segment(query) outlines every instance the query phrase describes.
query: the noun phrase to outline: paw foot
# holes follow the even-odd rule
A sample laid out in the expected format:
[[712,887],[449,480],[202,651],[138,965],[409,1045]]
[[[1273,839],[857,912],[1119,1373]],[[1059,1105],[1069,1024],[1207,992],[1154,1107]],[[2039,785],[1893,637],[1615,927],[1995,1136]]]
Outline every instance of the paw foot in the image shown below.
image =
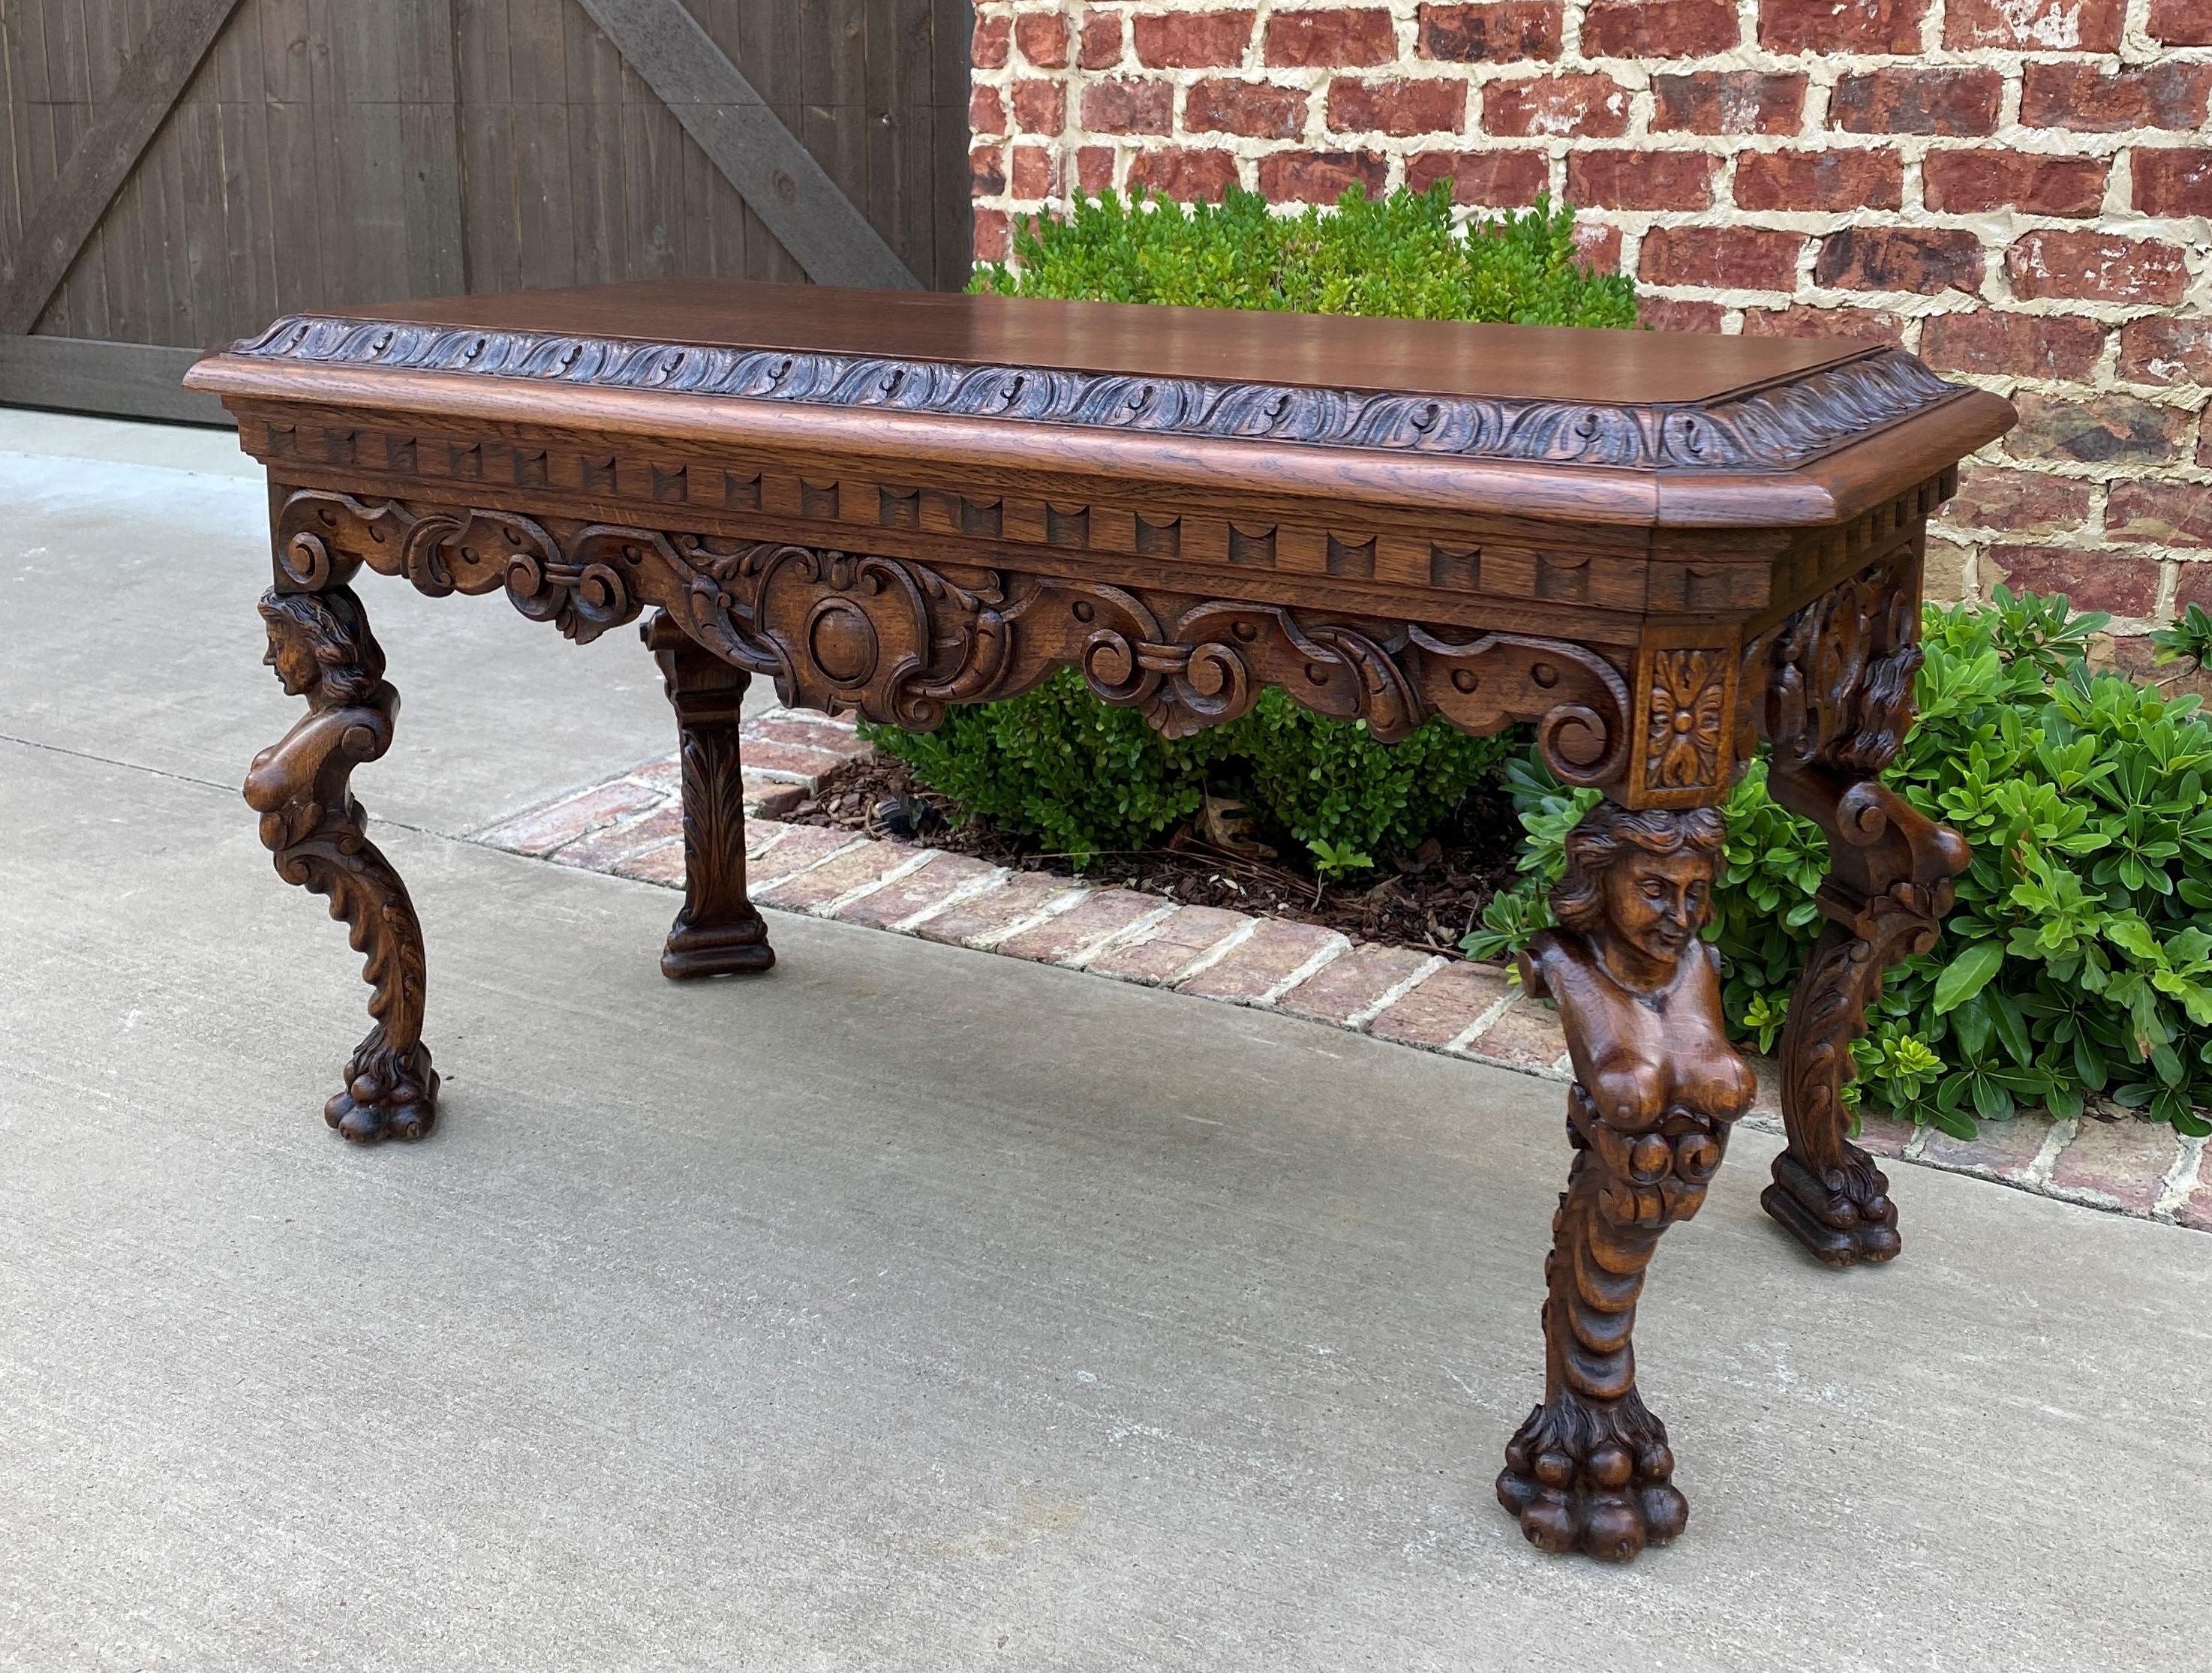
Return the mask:
[[413,1140],[428,1136],[434,1124],[438,1080],[426,1049],[418,1045],[404,1055],[383,1052],[357,1058],[348,1066],[346,1088],[329,1100],[324,1111],[326,1123],[349,1142],[367,1144],[388,1139]]
[[1761,1194],[1761,1206],[1826,1265],[1838,1268],[1881,1263],[1895,1258],[1901,1249],[1895,1204],[1888,1198],[1888,1180],[1870,1156],[1856,1146],[1846,1145],[1844,1166],[1816,1173],[1787,1150],[1776,1158],[1772,1181]]
[[1665,1544],[1680,1534],[1687,1521],[1687,1502],[1670,1482],[1674,1462],[1662,1425],[1641,1407],[1602,1410],[1563,1402],[1535,1409],[1506,1448],[1506,1466],[1497,1479],[1497,1495],[1533,1545],[1556,1555],[1579,1551],[1601,1561],[1631,1561],[1648,1545]]

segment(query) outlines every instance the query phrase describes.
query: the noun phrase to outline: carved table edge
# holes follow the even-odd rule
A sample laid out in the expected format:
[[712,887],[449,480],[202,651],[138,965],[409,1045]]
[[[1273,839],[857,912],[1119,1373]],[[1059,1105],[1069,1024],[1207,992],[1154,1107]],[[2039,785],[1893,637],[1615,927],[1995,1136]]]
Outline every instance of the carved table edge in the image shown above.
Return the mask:
[[1359,452],[1696,476],[1792,471],[1976,391],[1945,379],[1902,349],[1874,343],[1852,358],[1696,402],[1632,403],[1391,392],[764,348],[749,348],[294,314],[201,361],[187,386],[221,389],[227,380],[207,375],[211,361],[356,368],[902,415],[988,419],[1143,435],[1299,445]]

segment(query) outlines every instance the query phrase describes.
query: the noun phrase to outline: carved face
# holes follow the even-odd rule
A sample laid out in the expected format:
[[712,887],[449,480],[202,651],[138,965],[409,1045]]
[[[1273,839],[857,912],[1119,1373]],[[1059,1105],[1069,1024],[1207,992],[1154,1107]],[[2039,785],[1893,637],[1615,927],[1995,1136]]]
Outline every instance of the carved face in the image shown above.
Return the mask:
[[265,666],[273,668],[287,695],[298,696],[310,693],[320,683],[321,670],[305,634],[289,620],[267,621],[268,648],[263,660]]
[[1607,920],[1613,932],[1646,957],[1671,966],[1691,945],[1705,919],[1711,881],[1711,858],[1687,851],[1663,856],[1632,849],[1607,870],[1601,882]]

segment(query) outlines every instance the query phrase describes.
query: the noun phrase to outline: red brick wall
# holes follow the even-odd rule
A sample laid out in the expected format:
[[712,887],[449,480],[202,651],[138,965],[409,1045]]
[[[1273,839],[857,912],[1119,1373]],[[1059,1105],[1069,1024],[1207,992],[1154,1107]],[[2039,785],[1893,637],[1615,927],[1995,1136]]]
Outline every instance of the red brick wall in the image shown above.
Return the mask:
[[1004,256],[1010,215],[1050,207],[1075,190],[1154,185],[1185,198],[1238,182],[1284,203],[1331,200],[1352,181],[1375,190],[1448,178],[1468,206],[1522,205],[1542,189],[1576,204],[1591,259],[1636,275],[1655,325],[1705,330],[1898,337],[1934,366],[2014,398],[2022,426],[1971,467],[1938,543],[1931,585],[1965,596],[2008,579],[2114,612],[2124,636],[2212,591],[2212,0],[1376,0],[1365,4],[1295,0],[978,0],[972,110],[978,256]]

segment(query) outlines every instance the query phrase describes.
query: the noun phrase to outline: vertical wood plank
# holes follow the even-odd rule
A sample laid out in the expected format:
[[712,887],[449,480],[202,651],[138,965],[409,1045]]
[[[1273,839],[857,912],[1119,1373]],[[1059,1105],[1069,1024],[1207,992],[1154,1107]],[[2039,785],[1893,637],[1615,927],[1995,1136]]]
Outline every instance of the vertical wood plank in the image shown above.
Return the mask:
[[[266,111],[259,93],[258,58],[253,61],[250,82],[242,66],[236,68],[238,98],[227,98],[220,106],[228,309],[218,336],[228,339],[244,336],[280,312],[276,270],[276,235],[270,215]],[[250,85],[253,96],[244,96]]]
[[839,190],[865,214],[870,203],[865,103],[866,83],[865,17],[866,0],[808,0],[799,10],[802,100],[801,125],[793,130]]
[[975,17],[969,0],[934,0],[933,24],[934,157],[933,194],[936,261],[932,283],[938,289],[959,290],[967,286],[972,264],[973,239],[968,155],[969,148],[968,108],[971,80],[970,45]]
[[623,71],[624,186],[628,232],[625,240],[629,277],[665,277],[679,271],[683,197],[682,179],[683,150],[687,139],[678,121],[626,66]]
[[[100,94],[110,94],[130,39],[127,24],[117,15],[128,0],[87,0],[81,6],[46,6],[47,20],[43,32],[47,56],[46,80],[55,130],[57,165],[64,169],[98,115],[90,65],[94,51],[109,68],[100,78]],[[103,239],[98,228],[74,262],[63,285],[69,319],[68,334],[121,337],[130,330],[143,295],[143,263],[118,267],[118,255],[125,264],[143,246],[135,200],[126,211],[119,200],[103,219],[123,221],[127,215],[130,232],[115,245]]]
[[[146,342],[185,347],[197,342],[197,290],[199,281],[194,264],[195,243],[204,260],[207,250],[204,239],[197,239],[187,196],[187,156],[194,143],[191,112],[202,106],[198,90],[207,68],[204,58],[192,74],[141,160],[138,171],[143,179],[147,208],[146,245],[150,278],[155,281]],[[151,27],[156,0],[146,0],[146,27]]]
[[[146,284],[146,211],[130,179],[112,198],[64,282],[70,317],[70,336],[99,336],[118,344],[145,341],[149,288]],[[113,94],[125,56],[143,32],[136,0],[84,0],[75,18],[50,6],[46,41],[56,117],[70,123],[69,145],[55,147],[55,159],[65,167]],[[100,65],[100,100],[93,100],[88,71],[68,62],[78,53]]]
[[566,14],[567,79],[569,94],[569,170],[577,282],[599,283],[627,276],[623,112],[623,72],[621,57],[594,21],[572,4]]
[[263,0],[246,0],[216,42],[212,56],[217,70],[227,300],[217,340],[234,339],[264,325],[276,313],[273,229],[269,211],[264,88],[258,9]]
[[406,230],[405,295],[416,297],[454,294],[467,289],[455,57],[457,26],[453,0],[395,0],[400,156]]
[[182,345],[198,348],[215,348],[226,340],[228,261],[224,227],[224,190],[221,163],[221,106],[210,95],[182,103],[170,118],[179,173],[178,223],[183,233],[182,259],[188,312],[183,324]]
[[[132,341],[182,345],[191,341],[191,291],[183,215],[181,155],[175,136],[174,103],[139,159],[134,175],[145,285],[140,330]],[[154,30],[160,0],[134,0],[125,14],[131,45],[135,47]],[[192,78],[188,78],[178,98],[189,97]]]
[[[724,277],[743,277],[749,264],[747,212],[742,197],[695,142],[686,149],[685,168],[701,219],[693,240],[695,264],[705,273]],[[701,27],[743,74],[746,73],[743,21],[732,0],[690,0],[690,9]]]
[[305,0],[302,49],[308,100],[305,123],[313,144],[311,201],[302,208],[317,223],[319,260],[309,306],[329,306],[355,300],[355,238],[356,170],[349,154],[343,79],[344,66],[337,40],[337,25],[331,0]]
[[[46,197],[60,170],[53,93],[47,64],[44,9],[12,5],[0,8],[0,27],[9,37],[10,111],[22,215],[27,224]],[[33,328],[45,332],[66,333],[71,329],[70,288],[64,284],[46,305]]]
[[936,0],[870,0],[867,124],[871,137],[871,216],[910,269],[933,287],[935,281],[936,177],[933,51]]
[[[795,25],[788,0],[725,0],[727,9],[738,27],[742,56],[733,55],[775,114],[795,134],[802,128],[803,93],[800,31]],[[744,277],[782,282],[803,282],[805,272],[749,206],[744,211],[746,264]]]
[[507,0],[455,0],[457,118],[460,138],[464,243],[470,288],[483,291],[514,289],[520,282],[514,210],[513,88],[507,56]]
[[576,258],[569,174],[568,100],[564,11],[570,0],[508,0],[508,58],[513,82],[518,266],[525,286],[562,285],[576,282]]
[[402,296],[409,290],[410,203],[418,185],[406,173],[400,100],[398,0],[319,0],[318,27],[331,27],[335,37],[325,44],[332,63],[319,104],[319,126],[332,134],[349,197],[349,219],[331,240],[344,253],[343,297],[348,301],[371,301]]
[[484,292],[520,288],[519,243],[515,231],[514,147],[511,106],[504,102],[472,105],[464,102],[460,108],[465,190],[463,221],[466,263],[472,288]]
[[[11,96],[4,111],[0,111],[0,248],[20,248],[22,219],[16,174],[16,141],[17,112]],[[12,88],[12,39],[4,24],[4,17],[0,17],[0,88]]]
[[311,306],[323,287],[322,224],[317,193],[313,97],[307,46],[307,0],[258,0],[261,24],[268,190],[278,310]]

